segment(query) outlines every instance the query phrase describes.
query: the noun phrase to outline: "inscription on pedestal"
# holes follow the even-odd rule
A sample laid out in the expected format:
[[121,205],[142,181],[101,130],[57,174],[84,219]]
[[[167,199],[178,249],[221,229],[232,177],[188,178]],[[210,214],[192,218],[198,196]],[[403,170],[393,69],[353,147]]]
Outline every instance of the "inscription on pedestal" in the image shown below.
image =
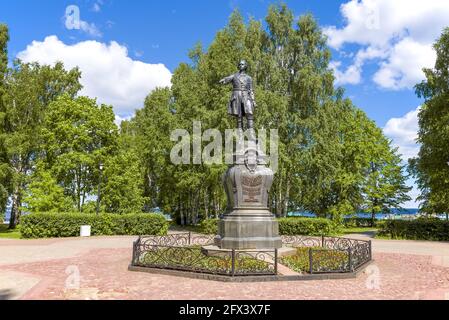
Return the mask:
[[242,186],[243,202],[246,203],[259,203],[263,200],[261,198],[262,192],[262,185],[263,181],[262,176],[257,176],[253,177],[249,176],[243,176],[242,179]]

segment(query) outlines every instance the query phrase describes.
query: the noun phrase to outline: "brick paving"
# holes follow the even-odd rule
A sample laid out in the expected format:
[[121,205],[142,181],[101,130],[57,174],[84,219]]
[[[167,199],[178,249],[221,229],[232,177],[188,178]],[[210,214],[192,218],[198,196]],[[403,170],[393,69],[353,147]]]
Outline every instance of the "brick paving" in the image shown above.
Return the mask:
[[134,272],[126,270],[131,258],[131,244],[134,237],[106,237],[102,238],[47,240],[28,240],[0,241],[0,299],[187,299],[255,299],[259,300],[270,299],[449,299],[449,274],[448,257],[449,243],[405,242],[395,246],[395,242],[374,240],[374,255],[375,263],[355,279],[339,280],[322,280],[287,282],[227,283]]

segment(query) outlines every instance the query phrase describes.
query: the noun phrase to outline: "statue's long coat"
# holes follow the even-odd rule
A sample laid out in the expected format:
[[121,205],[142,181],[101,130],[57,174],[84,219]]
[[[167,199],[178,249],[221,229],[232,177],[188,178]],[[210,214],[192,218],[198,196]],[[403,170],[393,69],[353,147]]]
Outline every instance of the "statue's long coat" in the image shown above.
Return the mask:
[[252,115],[254,112],[254,93],[253,89],[252,78],[245,73],[237,73],[223,79],[224,83],[232,83],[233,87],[233,91],[228,107],[228,112],[230,115],[237,116],[241,117],[247,114]]

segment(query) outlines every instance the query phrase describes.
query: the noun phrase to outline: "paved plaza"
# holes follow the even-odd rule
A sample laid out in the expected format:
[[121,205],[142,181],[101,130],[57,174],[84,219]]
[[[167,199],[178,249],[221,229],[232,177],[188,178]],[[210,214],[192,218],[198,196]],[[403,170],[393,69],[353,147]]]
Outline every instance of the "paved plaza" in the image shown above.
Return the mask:
[[[36,240],[16,240],[0,239],[0,299],[193,299],[321,299],[449,299],[449,243],[413,241],[373,240],[374,263],[355,279],[343,280],[285,281],[281,282],[229,283],[183,278],[172,276],[127,271],[131,258],[131,246],[136,237],[125,236]],[[367,239],[362,235],[354,235],[353,237]]]

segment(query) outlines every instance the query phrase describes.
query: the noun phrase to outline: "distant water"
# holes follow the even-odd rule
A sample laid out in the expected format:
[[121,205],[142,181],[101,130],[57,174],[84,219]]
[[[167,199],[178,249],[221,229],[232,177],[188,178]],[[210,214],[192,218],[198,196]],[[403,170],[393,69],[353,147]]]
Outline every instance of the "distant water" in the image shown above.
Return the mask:
[[[404,209],[400,210],[396,209],[392,209],[392,213],[388,214],[382,213],[378,213],[374,216],[379,220],[394,219],[413,219],[417,217],[419,213],[419,209],[415,208],[410,208],[408,209]],[[287,216],[294,217],[316,217],[315,213],[305,212],[290,212]],[[360,218],[371,218],[371,213],[358,213],[354,215]],[[348,215],[344,217],[350,218],[355,216],[353,215]],[[439,215],[442,217],[444,215]],[[445,214],[444,217],[445,219]]]
[[6,212],[4,218],[4,222],[5,224],[9,224],[10,216],[10,209],[8,208],[7,207]]

